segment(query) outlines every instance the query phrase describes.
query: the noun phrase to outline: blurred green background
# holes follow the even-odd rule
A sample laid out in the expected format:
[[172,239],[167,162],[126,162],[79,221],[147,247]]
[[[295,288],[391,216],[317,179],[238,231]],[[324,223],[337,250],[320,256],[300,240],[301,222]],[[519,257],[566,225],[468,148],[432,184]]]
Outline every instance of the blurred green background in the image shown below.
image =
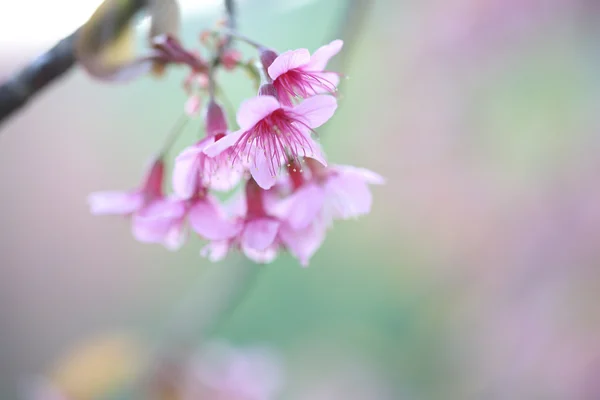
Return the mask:
[[[286,359],[289,385],[283,398],[321,400],[317,395],[304,395],[307,387],[330,386],[331,399],[599,399],[600,391],[600,313],[597,307],[600,284],[600,161],[600,93],[599,8],[594,0],[444,0],[410,1],[379,0],[346,44],[345,80],[338,113],[321,131],[321,139],[331,162],[366,167],[387,177],[387,185],[374,188],[373,213],[356,221],[337,223],[306,270],[290,257],[282,256],[272,265],[257,267],[234,255],[214,265],[199,257],[200,241],[194,239],[178,253],[135,242],[125,220],[90,217],[85,196],[96,190],[133,188],[139,182],[144,167],[182,111],[185,95],[180,86],[185,71],[173,70],[164,81],[145,78],[125,86],[95,83],[78,69],[37,98],[28,108],[2,127],[0,138],[0,180],[2,184],[0,256],[0,397],[14,399],[32,376],[44,374],[76,343],[104,332],[131,331],[151,341],[162,335],[182,296],[196,290],[205,273],[243,274],[252,268],[261,268],[256,284],[233,314],[219,323],[213,335],[240,345],[259,343],[275,347]],[[307,47],[311,51],[335,38],[344,19],[344,0],[291,1],[249,0],[240,3],[239,27],[247,35],[279,50]],[[44,48],[40,45],[16,45],[0,48],[0,73],[7,75]],[[185,13],[184,43],[195,47],[199,32],[215,23],[219,10]],[[243,74],[221,74],[230,100],[235,104],[254,93]],[[180,150],[198,136],[200,121],[193,122],[176,148]],[[0,6],[0,13],[10,12],[8,4]]]

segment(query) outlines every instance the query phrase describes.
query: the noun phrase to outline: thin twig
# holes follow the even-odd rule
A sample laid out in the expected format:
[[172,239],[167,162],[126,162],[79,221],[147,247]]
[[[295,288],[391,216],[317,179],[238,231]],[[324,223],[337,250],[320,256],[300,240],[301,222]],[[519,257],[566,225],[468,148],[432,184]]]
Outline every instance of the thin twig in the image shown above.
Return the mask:
[[[76,63],[75,50],[77,39],[83,25],[74,32],[61,40],[53,47],[38,57],[0,85],[0,124],[17,111],[24,107],[30,100],[47,86],[67,73]],[[129,21],[143,8],[147,6],[147,0],[133,0],[127,3],[128,9],[120,16],[123,20],[117,26],[123,26],[125,21]],[[103,20],[98,21],[98,26],[113,26],[115,21],[105,19],[115,18],[113,13],[108,13]]]
[[78,31],[75,32],[63,39],[50,49],[14,75],[0,86],[0,123],[4,122],[5,119],[21,108],[36,94],[49,84],[66,73],[75,64],[74,50],[74,45]]

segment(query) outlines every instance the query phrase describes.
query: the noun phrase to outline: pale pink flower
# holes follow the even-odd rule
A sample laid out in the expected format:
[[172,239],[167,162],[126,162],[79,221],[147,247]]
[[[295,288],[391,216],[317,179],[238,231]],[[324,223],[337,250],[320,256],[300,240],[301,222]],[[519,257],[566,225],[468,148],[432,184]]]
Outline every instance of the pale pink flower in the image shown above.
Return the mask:
[[191,361],[186,378],[183,385],[183,400],[209,399],[236,400],[272,400],[279,394],[283,384],[283,376],[281,362],[275,353],[265,348],[255,348],[235,349],[224,343],[218,342],[207,345],[201,353]]
[[268,67],[267,71],[272,80],[282,104],[290,106],[296,97],[307,98],[316,94],[325,93],[335,93],[339,82],[339,74],[325,70],[328,61],[340,51],[343,45],[343,40],[335,40],[327,45],[321,47],[311,56],[307,49],[301,49],[285,52],[278,56]]
[[240,130],[229,134],[206,149],[205,153],[211,156],[216,156],[227,149],[231,149],[234,162],[239,159],[248,164],[250,172],[260,187],[268,189],[274,185],[280,172],[282,164],[290,158],[297,161],[302,157],[311,157],[326,166],[325,158],[318,145],[311,137],[313,130],[328,121],[336,110],[337,103],[334,97],[326,95],[320,95],[312,97],[293,107],[282,106],[276,98],[272,96],[263,95],[246,100],[241,105],[237,115],[237,120]]
[[235,236],[239,231],[239,225],[229,220],[216,198],[206,193],[198,193],[193,198],[185,200],[171,197],[155,202],[134,215],[132,221],[132,232],[138,241],[150,243],[160,243],[173,250],[178,249],[184,243],[186,236],[185,224],[187,220],[194,231],[204,239],[214,241],[224,240]]
[[350,166],[335,165],[325,168],[309,158],[306,163],[309,167],[311,176],[300,184],[293,193],[270,207],[271,213],[281,219],[286,220],[290,227],[297,231],[302,230],[317,220],[321,224],[329,225],[333,219],[346,219],[355,218],[370,213],[372,202],[372,195],[368,184],[383,184],[386,180],[379,175],[369,170]]
[[141,187],[131,191],[112,191],[96,192],[89,195],[88,201],[92,215],[120,215],[129,216],[155,201],[163,198],[163,193],[162,189],[164,176],[164,164],[162,160],[158,159],[153,162]]
[[297,228],[294,219],[289,216],[294,214],[290,212],[283,219],[274,215],[279,203],[273,190],[267,191],[260,188],[254,181],[250,181],[246,187],[246,197],[238,196],[229,205],[229,210],[238,221],[240,225],[239,234],[227,240],[213,241],[201,250],[201,255],[215,262],[224,258],[232,247],[238,247],[249,259],[262,264],[273,262],[279,251],[284,249],[289,251],[303,266],[307,266],[310,259],[324,241],[327,227],[323,219],[316,219]]
[[206,128],[208,136],[197,143],[183,150],[175,161],[173,172],[173,189],[176,195],[184,200],[192,197],[199,191],[205,188],[209,188],[219,191],[228,191],[237,185],[244,173],[244,168],[239,159],[234,159],[228,149],[212,157],[206,154],[205,149],[227,135],[227,125],[221,107],[212,101],[207,105]]

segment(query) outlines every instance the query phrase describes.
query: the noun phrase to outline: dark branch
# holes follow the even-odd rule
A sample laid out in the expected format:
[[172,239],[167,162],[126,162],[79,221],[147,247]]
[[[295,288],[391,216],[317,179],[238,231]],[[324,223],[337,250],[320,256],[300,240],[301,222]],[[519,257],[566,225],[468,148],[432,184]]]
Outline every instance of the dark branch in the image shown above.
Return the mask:
[[8,117],[27,103],[32,97],[49,84],[67,72],[74,65],[75,61],[73,48],[77,33],[76,31],[56,44],[55,46],[37,58],[30,64],[10,78],[0,86],[0,125]]

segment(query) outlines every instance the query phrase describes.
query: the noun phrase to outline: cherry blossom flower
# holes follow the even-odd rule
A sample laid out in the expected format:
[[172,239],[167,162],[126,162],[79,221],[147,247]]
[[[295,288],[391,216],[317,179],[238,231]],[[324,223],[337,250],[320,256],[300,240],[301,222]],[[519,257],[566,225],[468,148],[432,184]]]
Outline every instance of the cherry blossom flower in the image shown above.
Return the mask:
[[237,115],[237,120],[240,130],[229,134],[206,149],[205,153],[211,156],[215,156],[227,149],[231,149],[234,161],[240,159],[248,164],[250,172],[260,187],[268,189],[274,185],[280,172],[282,163],[288,159],[288,152],[293,160],[298,160],[302,157],[311,157],[326,166],[325,157],[318,145],[311,137],[311,132],[329,120],[337,108],[337,103],[334,97],[326,95],[320,95],[312,97],[293,107],[282,106],[275,97],[263,95],[246,100],[241,105]]
[[110,191],[96,192],[89,195],[88,201],[92,215],[118,215],[129,216],[147,206],[155,201],[163,198],[163,192],[162,188],[163,184],[165,166],[162,159],[157,159],[152,163],[145,179],[140,188],[130,191]]
[[208,187],[217,191],[228,191],[232,189],[238,184],[244,173],[244,168],[239,159],[233,159],[229,149],[213,157],[206,155],[205,149],[225,137],[227,133],[227,125],[221,107],[212,100],[207,107],[206,128],[208,136],[195,144],[183,150],[176,159],[173,171],[173,189],[175,194],[182,199],[189,199],[203,187]]
[[149,207],[134,215],[132,225],[134,235],[140,242],[164,244],[168,249],[177,250],[185,241],[186,237],[185,222],[189,222],[193,230],[204,239],[217,241],[227,239],[236,235],[239,230],[238,225],[230,221],[217,200],[211,195],[204,193],[200,193],[189,199],[184,200],[173,197],[166,198],[160,201],[155,202]]
[[281,54],[267,67],[268,76],[272,79],[281,103],[290,107],[296,97],[307,98],[316,94],[325,93],[335,93],[339,82],[339,73],[325,71],[328,61],[340,51],[343,45],[343,40],[335,40],[327,45],[321,47],[311,56],[307,49],[301,49],[288,51]]
[[[231,214],[237,218],[240,227],[238,235],[225,240],[213,241],[201,250],[201,255],[215,262],[224,258],[232,247],[239,247],[247,257],[258,263],[270,263],[276,258],[279,251],[285,249],[298,259],[303,266],[307,266],[311,257],[321,245],[324,240],[327,227],[323,219],[316,219],[310,223],[303,224],[300,228],[296,228],[292,218],[280,218],[276,216],[274,210],[278,203],[277,195],[273,189],[268,191],[261,189],[252,179],[246,186],[245,197],[239,196],[233,199],[228,208]],[[292,214],[289,208],[289,212],[288,216]]]
[[368,184],[383,184],[386,180],[379,175],[369,170],[350,166],[337,165],[325,167],[311,159],[307,159],[306,163],[310,170],[310,177],[301,181],[293,193],[277,203],[270,208],[271,212],[281,219],[285,219],[291,228],[297,231],[304,229],[317,220],[322,224],[330,225],[333,219],[346,219],[355,218],[370,213],[372,202],[372,195]]

